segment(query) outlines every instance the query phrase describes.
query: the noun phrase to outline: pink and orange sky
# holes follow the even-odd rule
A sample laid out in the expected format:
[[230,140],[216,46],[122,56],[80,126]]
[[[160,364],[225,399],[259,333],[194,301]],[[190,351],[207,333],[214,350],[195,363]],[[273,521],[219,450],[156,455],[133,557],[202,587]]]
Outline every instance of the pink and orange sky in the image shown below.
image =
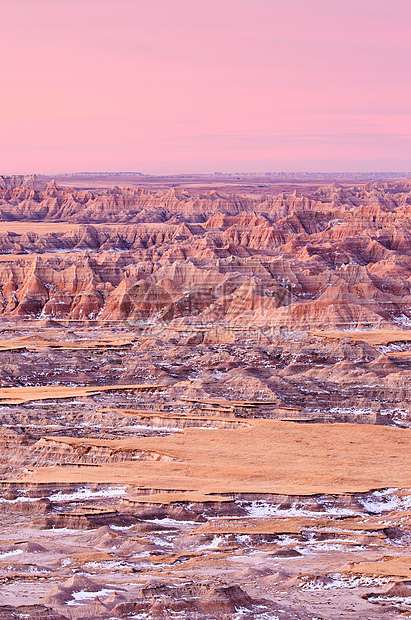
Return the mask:
[[224,171],[410,171],[411,163],[411,0],[5,0],[1,1],[0,74],[0,174],[90,171],[138,171],[152,174]]

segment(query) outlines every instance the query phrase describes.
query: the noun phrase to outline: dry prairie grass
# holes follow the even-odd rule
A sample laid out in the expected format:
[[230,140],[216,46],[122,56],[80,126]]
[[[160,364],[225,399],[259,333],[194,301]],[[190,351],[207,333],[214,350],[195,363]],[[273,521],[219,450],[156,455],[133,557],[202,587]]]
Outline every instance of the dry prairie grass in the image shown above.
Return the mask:
[[[303,425],[275,420],[249,419],[247,427],[240,427],[235,430],[192,428],[164,437],[124,438],[124,447],[140,450],[150,450],[168,453],[175,462],[127,462],[95,467],[49,467],[33,469],[26,481],[35,482],[54,482],[135,484],[142,488],[209,493],[257,493],[302,494],[364,492],[373,489],[392,487],[406,488],[411,486],[411,465],[409,459],[411,448],[411,432],[406,429],[377,426],[346,424],[328,424]],[[122,440],[115,440],[112,448],[121,448]],[[93,439],[87,439],[92,445]]]
[[411,341],[411,330],[390,330],[359,331],[351,331],[347,332],[343,331],[331,331],[313,330],[311,333],[312,336],[319,337],[326,339],[337,339],[335,340],[349,339],[355,341],[362,341],[370,345],[386,345],[392,342],[403,341]]
[[133,384],[131,385],[118,385],[70,387],[57,385],[53,386],[40,386],[0,388],[0,405],[15,405],[22,404],[34,401],[49,400],[53,400],[91,396],[102,392],[132,390],[139,391],[153,391],[159,388],[157,385],[146,384]]

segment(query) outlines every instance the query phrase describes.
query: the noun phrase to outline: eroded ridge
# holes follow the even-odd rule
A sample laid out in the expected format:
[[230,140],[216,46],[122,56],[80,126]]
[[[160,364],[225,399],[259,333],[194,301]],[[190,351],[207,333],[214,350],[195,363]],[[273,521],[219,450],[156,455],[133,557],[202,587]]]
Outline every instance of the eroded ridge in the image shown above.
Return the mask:
[[386,489],[341,495],[205,494],[189,491],[168,491],[124,485],[31,484],[3,483],[1,500],[4,518],[3,538],[0,545],[0,567],[7,571],[0,596],[0,612],[57,618],[159,618],[177,613],[180,618],[240,618],[244,615],[258,619],[366,618],[395,617],[408,610],[411,490]]
[[410,182],[304,186],[301,194],[252,190],[246,195],[152,187],[77,190],[31,177],[0,178],[0,523],[0,618],[111,620],[117,618],[209,620],[374,620],[411,614],[410,537],[411,533],[410,398],[411,367],[409,222]]

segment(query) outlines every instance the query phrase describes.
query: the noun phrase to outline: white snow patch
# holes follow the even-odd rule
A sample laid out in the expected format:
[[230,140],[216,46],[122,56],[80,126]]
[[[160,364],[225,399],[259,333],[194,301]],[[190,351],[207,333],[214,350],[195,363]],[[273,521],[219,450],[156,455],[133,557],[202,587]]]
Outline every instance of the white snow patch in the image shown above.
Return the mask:
[[197,525],[199,524],[195,521],[188,521],[184,520],[184,521],[174,519],[167,517],[163,517],[165,518],[160,518],[150,519],[149,522],[152,523],[156,523],[160,525],[166,526],[177,527],[177,528],[181,527],[186,524],[189,525]]
[[216,549],[220,547],[224,542],[224,537],[222,536],[214,536],[212,541],[208,543],[206,543],[198,547],[197,550],[201,551],[202,550],[212,549]]
[[359,587],[379,587],[389,582],[390,578],[373,575],[369,576],[365,575],[352,575],[337,573],[327,575],[327,577],[332,580],[325,583],[312,579],[308,580],[302,588],[304,590],[317,590],[340,589],[344,588],[349,589],[356,589]]
[[28,502],[32,502],[39,501],[41,498],[36,497],[34,498],[24,496],[20,496],[12,500],[8,500],[3,498],[0,498],[0,503],[15,504],[15,503]]
[[352,498],[358,503],[358,508],[344,507],[338,505],[338,499],[331,496],[319,496],[314,499],[318,508],[310,502],[309,506],[305,507],[303,501],[285,508],[277,504],[268,503],[264,500],[255,500],[251,502],[243,501],[236,502],[246,511],[248,517],[265,519],[275,517],[298,517],[302,516],[309,517],[322,517],[329,516],[336,517],[355,516],[367,512],[373,514],[380,514],[385,512],[398,511],[406,511],[411,510],[411,489],[402,490],[402,496],[399,495],[399,489],[395,488],[387,488],[389,489],[377,490],[363,496],[357,495]]
[[84,601],[88,602],[95,599],[97,597],[107,597],[111,595],[114,591],[107,589],[101,589],[103,590],[92,592],[82,590],[72,593],[73,601],[67,601],[67,605],[79,605]]
[[49,497],[50,501],[60,502],[80,500],[89,499],[100,497],[118,497],[124,495],[127,490],[123,487],[118,487],[111,489],[104,489],[97,491],[93,491],[86,488],[82,488],[75,492],[71,493],[65,493],[59,492]]
[[406,511],[411,509],[411,495],[398,496],[398,488],[388,488],[390,489],[378,490],[364,498],[359,498],[359,503],[369,512],[373,514],[379,514],[383,512],[400,511]]
[[5,552],[0,552],[0,559],[13,556],[18,555],[23,553],[23,550],[19,549],[16,549],[16,550]]
[[112,560],[113,561],[90,562],[84,563],[84,568],[88,570],[94,569],[99,570],[103,569],[104,570],[108,570],[119,569],[128,565],[125,563],[120,561]]
[[[352,516],[356,514],[353,510],[331,505],[327,505],[325,501],[324,504],[318,503],[318,510],[310,510],[301,506],[293,506],[289,508],[282,508],[275,504],[271,504],[267,503],[263,500],[256,500],[247,505],[242,505],[247,511],[247,516],[253,518],[267,518],[275,516],[282,517],[315,516],[325,516],[329,515],[336,516]],[[324,511],[320,509],[324,507]]]

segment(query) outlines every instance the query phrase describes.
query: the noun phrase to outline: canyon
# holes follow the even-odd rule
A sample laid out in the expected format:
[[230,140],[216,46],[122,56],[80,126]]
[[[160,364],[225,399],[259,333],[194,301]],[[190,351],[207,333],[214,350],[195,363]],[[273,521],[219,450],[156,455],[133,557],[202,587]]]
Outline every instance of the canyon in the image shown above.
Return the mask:
[[319,180],[315,178],[264,183],[259,179],[209,179],[152,180],[139,177],[127,187],[106,187],[100,178],[81,179],[80,188],[33,175],[0,177],[0,580],[0,619],[28,618],[59,620],[132,618],[206,620],[367,620],[411,615],[411,405],[411,178]]

